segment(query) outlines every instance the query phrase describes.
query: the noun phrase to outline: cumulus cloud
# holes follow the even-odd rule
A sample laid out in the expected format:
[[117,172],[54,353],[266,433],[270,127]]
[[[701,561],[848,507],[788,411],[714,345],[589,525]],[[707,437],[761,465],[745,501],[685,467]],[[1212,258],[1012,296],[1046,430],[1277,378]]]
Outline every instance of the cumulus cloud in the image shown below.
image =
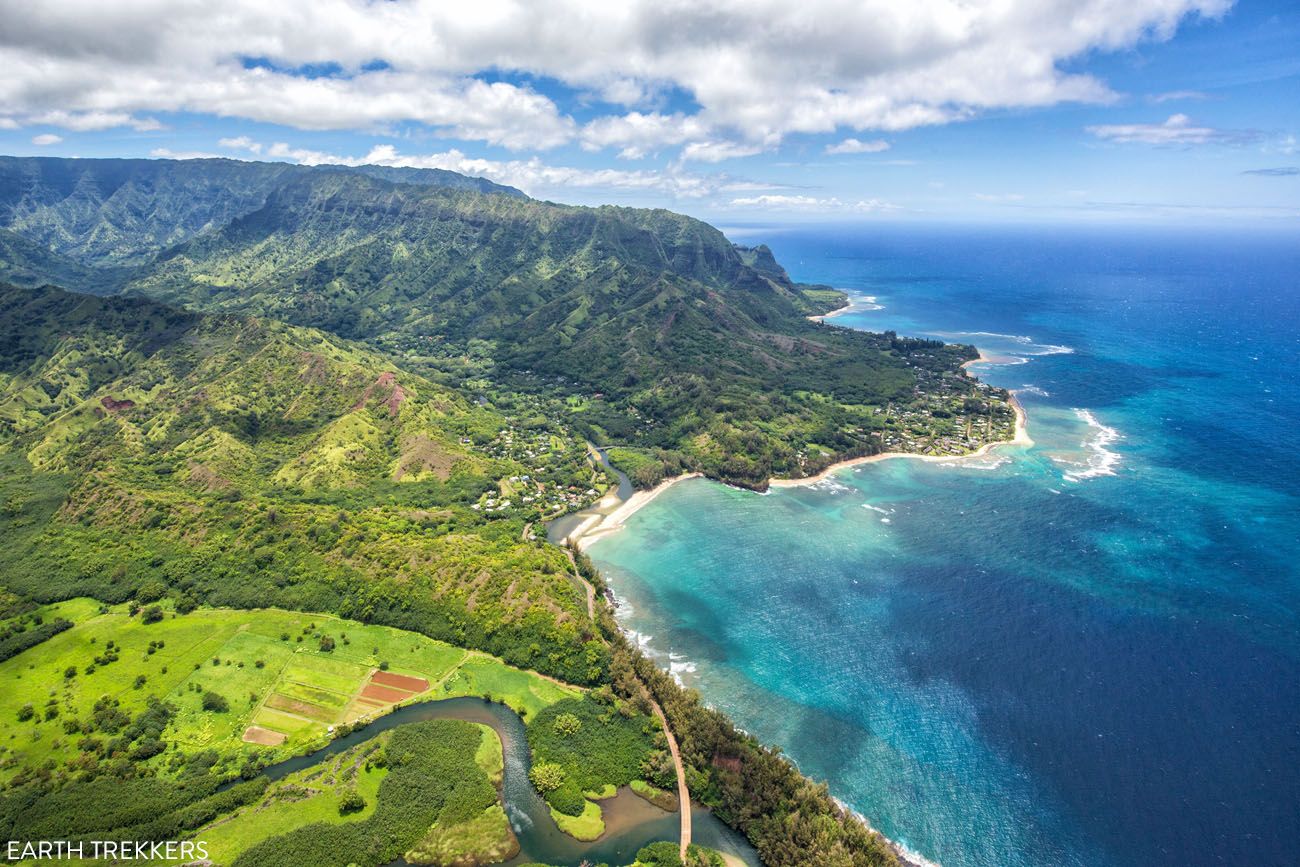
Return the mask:
[[1173,114],[1161,124],[1132,124],[1096,125],[1085,128],[1089,133],[1101,139],[1122,143],[1138,143],[1156,145],[1197,145],[1215,143],[1242,143],[1260,139],[1260,133],[1248,130],[1227,130],[1197,125],[1185,114]]
[[[373,3],[356,0],[226,0],[220,4],[133,0],[104,4],[81,0],[0,0],[0,66],[0,124],[110,125],[149,129],[157,112],[196,112],[310,129],[376,129],[414,122],[445,136],[534,151],[573,142],[638,158],[663,147],[690,149],[689,159],[714,161],[773,146],[791,134],[899,130],[960,120],[994,108],[1046,106],[1064,101],[1104,102],[1115,97],[1104,82],[1069,70],[1069,62],[1092,52],[1124,50],[1146,39],[1168,39],[1187,16],[1221,16],[1232,0],[915,0],[906,4],[890,0],[717,0],[713,2],[518,0],[470,4],[445,0]],[[553,81],[614,109],[613,120],[574,121],[571,111],[528,81]],[[654,106],[690,104],[685,113],[655,113]]]
[[[405,154],[391,144],[377,145],[363,155],[344,155],[297,147],[281,141],[265,146],[250,139],[239,143],[243,149],[273,159],[289,161],[305,165],[372,165],[444,169],[516,187],[538,198],[573,190],[634,191],[657,193],[675,198],[698,199],[723,193],[730,194],[746,191],[776,189],[779,185],[757,183],[720,173],[706,174],[686,171],[676,164],[665,169],[628,170],[603,168],[585,168],[550,164],[535,156],[527,159],[497,160],[470,156],[457,149],[427,154]],[[209,153],[176,153],[159,148],[152,155],[178,159],[217,156]]]
[[193,150],[179,151],[164,147],[153,148],[149,153],[149,157],[160,159],[188,160],[193,159],[203,159],[226,158],[224,154]]
[[47,133],[36,135],[31,139],[31,143],[38,146],[47,146],[57,144],[63,141],[62,137],[55,134]]
[[247,151],[253,154],[260,154],[262,150],[262,145],[247,136],[220,138],[217,146],[224,148]]
[[848,138],[840,142],[826,146],[825,151],[828,155],[874,153],[886,151],[890,148],[890,144],[882,139],[866,141],[861,141],[855,138]]

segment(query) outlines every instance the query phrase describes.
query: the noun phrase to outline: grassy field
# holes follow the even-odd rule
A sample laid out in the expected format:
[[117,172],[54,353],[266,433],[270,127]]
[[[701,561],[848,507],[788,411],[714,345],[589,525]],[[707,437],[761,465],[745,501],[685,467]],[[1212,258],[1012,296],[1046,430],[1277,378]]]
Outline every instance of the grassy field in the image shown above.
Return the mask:
[[[260,751],[269,760],[300,752],[327,741],[331,726],[385,713],[395,701],[489,694],[528,717],[553,702],[579,694],[579,690],[506,665],[485,653],[469,652],[410,632],[319,615],[267,610],[200,609],[182,616],[168,610],[159,622],[146,624],[123,605],[108,607],[80,598],[43,608],[43,618],[66,617],[74,627],[0,664],[0,781],[7,781],[22,766],[76,757],[78,735],[65,732],[64,722],[87,719],[101,696],[115,698],[127,715],[141,711],[150,695],[164,698],[178,710],[164,737],[187,753],[212,749],[223,755]],[[242,739],[250,725],[285,736],[280,746],[253,746]],[[229,710],[215,712],[203,706],[209,692],[224,698]],[[378,685],[377,677],[400,683],[402,688]]]
[[[291,775],[271,785],[261,801],[225,816],[193,835],[192,839],[206,841],[209,859],[217,864],[231,864],[240,853],[262,841],[314,822],[343,823],[360,821],[368,818],[374,813],[379,785],[388,772],[386,768],[369,767],[365,761],[366,755],[381,746],[386,737],[382,735],[338,754],[322,764]],[[356,792],[365,800],[366,806],[358,812],[340,815],[339,803],[349,792]]]

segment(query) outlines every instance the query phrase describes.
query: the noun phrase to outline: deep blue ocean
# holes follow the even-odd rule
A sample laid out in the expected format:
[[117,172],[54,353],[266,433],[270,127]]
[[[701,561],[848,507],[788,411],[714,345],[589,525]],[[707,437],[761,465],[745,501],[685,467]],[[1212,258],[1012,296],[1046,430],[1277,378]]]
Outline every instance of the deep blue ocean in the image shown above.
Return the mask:
[[842,287],[856,298],[855,312],[830,320],[839,325],[974,343],[994,359],[972,372],[1019,393],[1035,444],[952,465],[897,459],[841,471],[825,483],[759,495],[696,479],[674,486],[590,550],[622,601],[621,621],[660,662],[762,740],[776,744],[882,832],[945,867],[1048,865],[1295,865],[1300,860],[1300,233],[1149,229],[987,229],[895,227],[728,230],[734,241],[768,243],[796,279]]

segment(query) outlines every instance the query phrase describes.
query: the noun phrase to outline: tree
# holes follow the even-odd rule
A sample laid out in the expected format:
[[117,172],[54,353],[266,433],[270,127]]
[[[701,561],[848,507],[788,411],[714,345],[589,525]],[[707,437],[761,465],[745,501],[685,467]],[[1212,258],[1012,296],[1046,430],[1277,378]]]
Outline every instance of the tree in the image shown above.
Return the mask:
[[151,580],[146,582],[140,586],[136,593],[136,599],[142,603],[149,603],[156,602],[166,594],[167,588],[165,584],[155,580]]
[[367,805],[366,801],[357,791],[352,791],[343,797],[339,804],[338,808],[340,815],[345,815],[363,810]]
[[566,736],[576,734],[581,728],[582,724],[580,719],[572,713],[561,713],[554,720],[553,726],[556,733]]
[[207,691],[202,698],[202,707],[206,711],[223,713],[229,711],[229,703],[225,698],[219,694],[212,691]]
[[161,621],[164,617],[164,613],[161,607],[157,605],[151,605],[144,609],[141,615],[141,621],[145,624],[151,624]]
[[335,640],[329,636],[322,636],[319,643],[319,649],[323,652],[332,652],[335,648]]
[[538,791],[544,794],[558,789],[564,784],[566,777],[565,771],[560,765],[553,763],[539,763],[531,768],[529,775],[530,780]]

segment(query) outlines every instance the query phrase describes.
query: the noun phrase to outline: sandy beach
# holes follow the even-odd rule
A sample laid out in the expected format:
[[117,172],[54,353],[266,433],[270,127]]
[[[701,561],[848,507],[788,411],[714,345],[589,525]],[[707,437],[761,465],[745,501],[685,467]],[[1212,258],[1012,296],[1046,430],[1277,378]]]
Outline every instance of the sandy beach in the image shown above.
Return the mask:
[[[769,487],[795,487],[815,484],[846,468],[893,459],[904,458],[939,463],[957,462],[981,457],[1001,446],[1033,446],[1033,441],[1028,435],[1026,413],[1013,395],[1010,401],[1016,415],[1015,435],[1013,439],[989,443],[967,455],[938,456],[901,452],[890,452],[846,460],[832,464],[816,475],[792,479],[769,479]],[[637,492],[611,512],[604,514],[593,514],[571,532],[565,539],[576,542],[580,550],[584,550],[594,541],[620,529],[629,517],[649,503],[673,485],[687,479],[701,477],[702,473],[690,473],[665,480],[651,490]]]
[[1013,395],[1010,402],[1016,414],[1015,434],[1013,439],[989,443],[968,454],[939,456],[900,452],[887,452],[834,463],[816,475],[793,479],[769,479],[769,487],[796,487],[814,484],[822,481],[842,469],[892,459],[905,458],[936,463],[949,463],[978,458],[1001,446],[1012,445],[1026,447],[1032,446],[1033,442],[1027,431],[1027,420],[1023,409]]
[[[1015,413],[1014,437],[1010,440],[988,443],[970,454],[937,456],[902,452],[888,452],[836,462],[815,475],[791,479],[771,478],[768,487],[795,487],[816,484],[843,469],[886,460],[905,458],[937,463],[948,463],[979,458],[1002,446],[1030,447],[1034,444],[1028,433],[1026,413],[1013,393],[1009,401]],[[665,480],[651,490],[637,492],[610,512],[592,514],[567,535],[566,540],[575,542],[581,551],[593,542],[620,529],[629,517],[676,483],[692,478],[701,477],[702,473],[689,473]],[[964,363],[962,369],[981,362],[996,363],[996,359],[981,352],[979,357]],[[614,494],[610,493],[597,505],[607,508]],[[850,311],[850,305],[825,315],[831,316]]]
[[875,302],[874,296],[860,296],[856,298],[850,298],[846,305],[824,314],[811,315],[805,318],[811,321],[818,322],[858,310],[863,308],[855,302],[863,301],[874,306]]
[[574,541],[582,551],[593,541],[622,527],[627,518],[646,505],[674,484],[692,478],[701,477],[702,473],[689,473],[665,480],[651,490],[638,491],[612,511],[604,514],[593,514],[566,536],[566,541]]

